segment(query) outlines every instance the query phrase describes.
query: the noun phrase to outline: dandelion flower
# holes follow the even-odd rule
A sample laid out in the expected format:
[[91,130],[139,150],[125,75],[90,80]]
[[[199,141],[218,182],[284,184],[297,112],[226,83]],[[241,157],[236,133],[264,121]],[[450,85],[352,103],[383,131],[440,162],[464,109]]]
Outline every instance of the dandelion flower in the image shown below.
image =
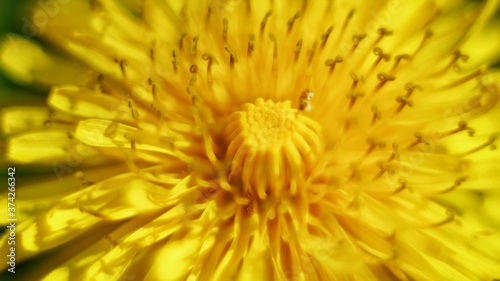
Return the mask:
[[[500,155],[496,148],[499,129],[499,74],[489,67],[499,55],[498,27],[492,19],[499,1],[358,1],[144,0],[116,1],[112,0],[76,1],[51,0],[38,2],[23,27],[26,37],[10,35],[0,47],[1,68],[17,83],[51,88],[46,104],[4,106],[0,119],[5,140],[4,160],[19,170],[37,168],[40,174],[18,178],[16,262],[30,265],[19,272],[27,280],[259,280],[492,280],[500,277],[500,217],[496,208],[500,202]],[[2,254],[9,252],[5,233],[1,243]],[[43,40],[39,44],[27,37],[36,35]]]

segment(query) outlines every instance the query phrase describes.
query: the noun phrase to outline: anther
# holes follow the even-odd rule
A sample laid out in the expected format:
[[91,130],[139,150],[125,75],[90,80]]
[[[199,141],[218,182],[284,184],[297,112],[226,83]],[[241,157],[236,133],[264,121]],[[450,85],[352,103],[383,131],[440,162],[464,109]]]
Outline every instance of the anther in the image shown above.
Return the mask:
[[193,65],[190,66],[190,73],[196,74],[198,69],[197,70],[197,66],[193,64]]
[[235,63],[238,63],[238,60],[235,54],[230,47],[226,45],[224,48],[230,55],[230,67],[233,68]]
[[139,114],[138,109],[134,100],[133,99],[129,99],[128,102],[128,106],[132,113],[132,117],[136,120],[138,120],[139,116]]
[[196,55],[197,53],[197,47],[199,39],[199,36],[197,36],[193,38],[191,48],[191,53],[192,55]]
[[247,55],[250,57],[254,50],[254,46],[255,36],[254,34],[249,34],[248,37],[248,42],[249,40],[248,44]]
[[126,71],[125,67],[129,65],[128,64],[127,60],[123,59],[118,59],[117,57],[113,57],[113,61],[118,64],[119,64],[120,68],[121,71],[124,78],[126,78]]
[[338,56],[334,59],[329,59],[325,61],[325,66],[328,66],[329,68],[329,75],[333,74],[333,73],[335,69],[336,64],[339,63],[343,62],[345,60],[342,57]]
[[295,50],[294,53],[294,58],[295,62],[298,61],[301,51],[303,43],[303,39],[300,39],[296,44]]
[[295,21],[300,18],[301,14],[301,12],[299,11],[297,12],[296,12],[294,16],[288,20],[287,24],[288,30],[289,33],[292,29]]
[[228,31],[228,20],[229,19],[225,18],[223,20],[223,41],[225,42],[227,41]]
[[260,24],[260,30],[263,31],[265,29],[268,19],[272,14],[272,11],[271,10],[267,12]]
[[377,75],[377,79],[380,81],[375,88],[374,91],[375,92],[379,91],[386,83],[390,81],[394,81],[396,78],[392,75],[384,73],[380,73]]
[[331,26],[321,35],[321,46],[323,49],[326,44],[334,28],[335,27]]
[[302,111],[307,111],[307,112],[311,111],[312,107],[311,103],[310,103],[312,98],[314,97],[314,93],[311,91],[307,90],[303,92],[302,93],[299,99],[299,110]]

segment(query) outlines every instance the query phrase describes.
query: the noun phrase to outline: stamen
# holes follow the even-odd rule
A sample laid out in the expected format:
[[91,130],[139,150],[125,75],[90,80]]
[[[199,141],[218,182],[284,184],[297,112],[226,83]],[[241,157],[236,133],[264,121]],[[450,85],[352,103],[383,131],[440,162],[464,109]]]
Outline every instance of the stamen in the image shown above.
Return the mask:
[[180,39],[178,41],[178,46],[180,53],[183,49],[184,45],[184,39],[187,35],[188,34],[184,32],[183,34],[182,32]]
[[154,100],[156,101],[158,100],[157,93],[157,86],[155,82],[153,81],[151,77],[149,77],[148,80],[148,84],[151,88],[151,92]]
[[296,12],[294,16],[288,20],[287,24],[288,30],[288,32],[291,32],[292,29],[295,21],[300,18],[301,14],[301,12],[299,11],[297,12]]
[[396,101],[401,104],[399,106],[395,111],[395,115],[400,113],[405,106],[413,107],[413,102],[407,97],[400,97],[402,96],[398,97],[397,96]]
[[350,99],[349,106],[348,104],[348,109],[351,110],[355,104],[358,98],[365,96],[363,95],[365,94],[360,92],[354,93],[356,92],[352,92],[347,94],[347,98]]
[[174,71],[175,72],[177,72],[178,68],[178,56],[179,58],[177,50],[173,50],[172,53],[172,63]]
[[480,76],[484,73],[484,69],[479,69],[467,75],[462,78],[461,78],[456,81],[444,86],[439,89],[442,90],[450,89],[465,83],[475,78]]
[[352,18],[355,13],[355,10],[353,9],[351,10],[350,10],[347,16],[341,29],[341,32],[339,36],[338,41],[339,42],[341,41],[348,26]]
[[100,0],[88,0],[89,4],[91,10],[96,11],[98,9],[102,7],[102,3],[101,5]]
[[376,105],[372,105],[371,110],[373,113],[373,115],[371,125],[373,126],[376,122],[376,121],[381,119],[381,113]]
[[81,188],[84,188],[90,186],[94,184],[95,183],[89,180],[85,177],[83,172],[81,171],[76,171],[74,175],[80,182]]
[[383,142],[374,140],[373,138],[368,138],[366,141],[369,146],[369,147],[365,153],[362,158],[363,159],[370,155],[376,147],[377,148],[385,148],[386,146],[387,145]]
[[458,187],[464,182],[468,179],[467,178],[465,175],[464,177],[460,177],[455,180],[454,184],[449,187],[442,190],[427,192],[423,192],[421,193],[427,196],[433,196],[447,193],[452,191]]
[[424,141],[423,136],[419,133],[415,133],[414,136],[416,139],[416,140],[408,145],[405,149],[406,150],[408,150],[412,148],[421,143],[429,144],[428,143],[427,141]]
[[379,63],[383,60],[387,62],[390,60],[391,56],[391,55],[384,53],[382,49],[378,47],[374,48],[373,52],[377,57],[376,61],[374,63],[366,75],[367,76],[374,70]]
[[436,74],[441,74],[446,72],[448,70],[453,67],[458,66],[457,63],[460,60],[464,62],[466,62],[467,61],[469,57],[466,55],[462,54],[460,50],[457,50],[453,52],[453,57],[451,61],[445,66],[443,70],[440,71]]
[[334,28],[335,27],[331,26],[321,35],[321,48],[324,48]]
[[119,64],[122,74],[124,78],[127,78],[126,74],[126,70],[125,67],[128,66],[128,61],[124,59],[118,59],[117,57],[113,57],[113,61],[118,64]]
[[377,32],[379,35],[379,36],[372,45],[372,46],[376,46],[384,37],[389,36],[393,34],[393,31],[390,31],[385,28],[379,28],[377,31]]
[[334,59],[329,59],[325,61],[325,66],[328,66],[329,68],[329,75],[332,75],[335,69],[336,64],[339,63],[343,62],[345,60],[342,57],[338,56]]
[[421,51],[425,44],[428,40],[428,39],[432,37],[433,33],[430,31],[426,31],[420,45],[418,47],[414,53],[411,57],[412,59],[416,57],[419,52]]
[[261,22],[260,27],[261,32],[264,31],[265,28],[269,17],[272,15],[272,10],[268,11]]
[[269,38],[273,44],[273,69],[276,68],[277,64],[278,51],[277,42],[275,35],[272,32],[270,35],[269,33]]
[[139,117],[139,114],[138,109],[134,100],[133,99],[129,99],[128,102],[128,107],[131,109],[132,117],[137,121]]
[[107,233],[104,237],[112,246],[113,248],[118,246],[120,244],[108,234]]
[[228,20],[229,19],[225,18],[223,20],[223,41],[226,42],[227,42],[228,30]]
[[311,65],[316,52],[317,43],[315,42],[312,47],[307,53],[308,53],[308,57],[307,64],[309,66]]
[[402,60],[409,60],[410,58],[410,56],[406,54],[400,54],[402,55],[398,55],[394,57],[395,62],[391,70],[391,73],[393,73],[396,69]]
[[355,34],[352,38],[353,44],[351,50],[351,55],[356,50],[360,43],[365,37],[366,39],[366,34]]
[[421,226],[421,228],[433,228],[441,226],[448,223],[453,222],[455,218],[455,214],[454,213],[451,209],[447,209],[446,213],[447,217],[443,220],[435,223],[429,223],[431,224]]
[[193,74],[190,80],[190,86],[194,86],[197,80],[197,66],[195,65],[191,65],[190,69],[190,73],[192,73]]
[[397,143],[393,143],[393,152],[389,158],[388,158],[387,162],[390,162],[395,159],[399,159],[399,145]]
[[375,92],[379,91],[386,83],[390,81],[394,81],[395,79],[395,77],[393,75],[384,73],[380,73],[377,75],[377,79],[380,81],[375,88],[374,91]]
[[151,43],[150,52],[150,58],[153,63],[155,61],[156,47],[155,49],[156,43],[156,41],[153,41],[152,45]]
[[295,62],[297,62],[299,58],[301,52],[303,41],[303,39],[301,39],[297,42],[294,53],[294,58]]
[[466,121],[460,121],[458,124],[458,128],[452,130],[447,132],[442,133],[439,137],[442,138],[455,134],[462,131],[467,131],[469,136],[473,136],[475,132],[474,129],[473,129],[469,127],[468,126]]
[[494,150],[497,148],[495,144],[497,137],[496,135],[491,135],[493,136],[490,136],[489,140],[483,144],[475,148],[465,152],[459,154],[456,156],[460,156],[462,157],[479,151],[485,148],[490,147],[490,150]]
[[212,69],[212,65],[214,61],[214,57],[207,53],[203,53],[205,54],[202,54],[202,59],[207,61],[207,81],[210,86],[213,84],[213,80],[211,71]]
[[252,33],[248,35],[248,40],[249,40],[248,44],[248,48],[247,55],[250,57],[252,54],[254,50],[254,45],[255,35]]
[[230,47],[226,45],[224,48],[230,55],[230,67],[233,68],[235,63],[239,62],[238,61],[238,60],[235,54]]
[[359,82],[359,78],[357,76],[354,72],[350,72],[350,75],[353,80],[353,82],[351,86],[351,91],[355,90],[355,89],[357,86]]
[[[393,174],[395,173],[395,170],[389,166],[389,164],[382,161],[378,161],[377,164],[377,165],[379,168],[379,172],[373,177],[373,181],[378,180],[381,176],[387,172],[387,173],[392,175]],[[406,183],[405,186],[406,188]]]
[[208,6],[206,20],[207,25],[209,23],[212,12],[212,7],[210,6]]
[[197,36],[193,38],[191,47],[191,51],[192,55],[196,55],[197,53],[197,47],[199,39],[199,36]]
[[104,133],[104,137],[105,136],[109,138],[112,138],[117,131],[118,125],[118,123],[116,122],[111,122],[109,126],[106,129]]

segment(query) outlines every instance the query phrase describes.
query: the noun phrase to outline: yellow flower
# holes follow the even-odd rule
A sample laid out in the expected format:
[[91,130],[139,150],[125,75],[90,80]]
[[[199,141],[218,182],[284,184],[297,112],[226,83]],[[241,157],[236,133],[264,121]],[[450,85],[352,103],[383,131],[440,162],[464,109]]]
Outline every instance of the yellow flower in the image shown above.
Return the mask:
[[[499,1],[335,1],[167,0],[91,1],[43,0],[36,3],[30,17],[23,19],[24,37],[8,35],[0,50],[0,65],[16,83],[51,88],[46,105],[3,107],[0,119],[5,141],[4,161],[18,170],[16,205],[16,274],[25,280],[258,280],[490,280],[500,277],[500,217],[497,207],[500,202],[500,153],[495,148],[500,128],[499,73],[487,68],[499,54],[498,26],[491,22]],[[0,244],[2,257],[9,254],[8,230]],[[1,195],[2,218],[7,218],[7,194]],[[34,167],[38,175],[22,175]],[[30,40],[37,35],[43,43]]]

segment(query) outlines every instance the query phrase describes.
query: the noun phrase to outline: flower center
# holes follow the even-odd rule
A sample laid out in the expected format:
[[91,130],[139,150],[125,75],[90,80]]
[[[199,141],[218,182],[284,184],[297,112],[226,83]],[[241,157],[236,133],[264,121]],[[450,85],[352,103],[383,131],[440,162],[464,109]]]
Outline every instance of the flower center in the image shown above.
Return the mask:
[[248,103],[243,106],[241,111],[236,111],[229,116],[225,134],[225,141],[229,144],[226,153],[226,159],[230,161],[231,165],[229,178],[236,186],[240,186],[245,194],[256,194],[260,199],[264,199],[271,195],[275,197],[282,197],[286,194],[294,195],[303,187],[316,160],[321,145],[319,124],[298,112],[297,109],[292,108],[290,101],[276,103],[270,100],[266,101],[258,99],[255,104]]

